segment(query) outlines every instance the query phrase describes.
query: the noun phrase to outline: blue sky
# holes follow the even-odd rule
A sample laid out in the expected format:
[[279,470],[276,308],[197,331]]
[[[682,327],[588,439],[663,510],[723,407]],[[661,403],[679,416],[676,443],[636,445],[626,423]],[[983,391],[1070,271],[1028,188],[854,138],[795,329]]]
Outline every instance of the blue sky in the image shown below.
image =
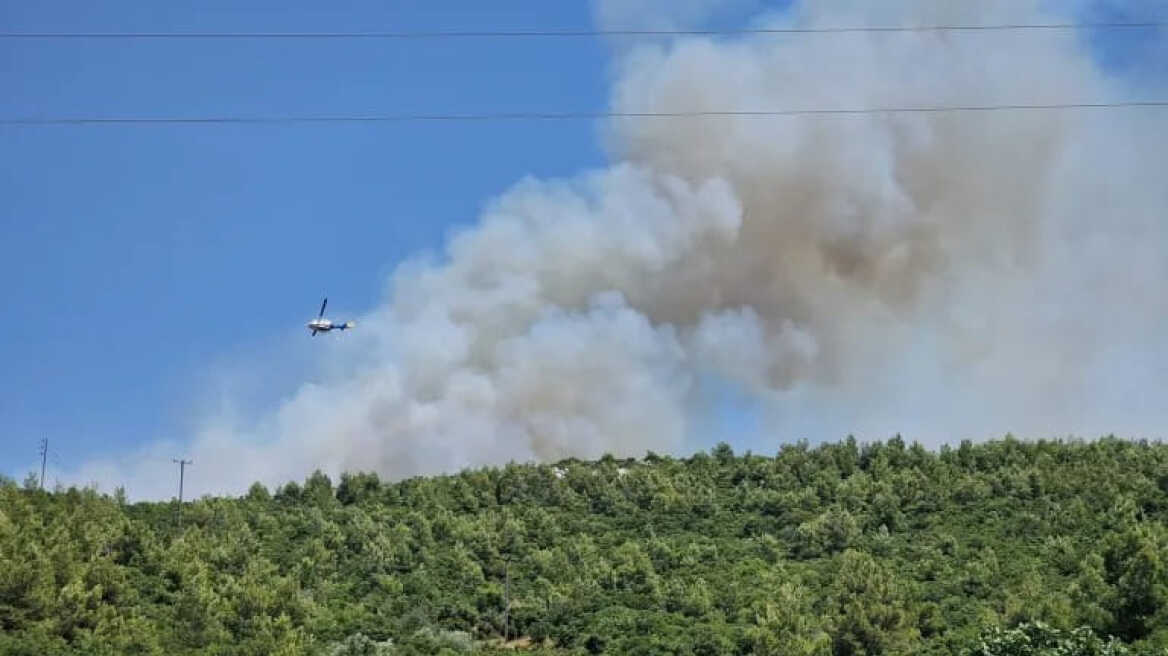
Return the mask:
[[[19,477],[34,463],[38,439],[48,437],[59,465],[67,468],[151,441],[186,438],[215,368],[254,357],[295,334],[327,293],[332,316],[363,312],[380,302],[391,269],[407,256],[439,248],[450,229],[472,222],[485,201],[524,176],[556,177],[605,163],[594,124],[582,121],[299,125],[0,126],[0,254],[9,272],[0,384],[0,472]],[[5,117],[246,115],[598,110],[606,104],[606,49],[594,39],[448,40],[191,40],[0,40],[0,115]],[[148,2],[141,0],[0,3],[3,31],[311,31],[577,29],[591,26],[591,6],[583,2],[445,0],[434,3],[343,2]],[[1102,62],[1125,74],[1165,79],[1164,39],[1110,33],[1093,38]],[[1083,16],[1105,21],[1168,16],[1164,3],[1105,0],[1084,5]],[[713,425],[750,427],[758,422],[734,389],[714,392]],[[272,373],[260,393],[276,395],[295,386],[295,361]]]
[[[592,123],[372,124],[368,125],[0,127],[0,255],[10,273],[6,303],[9,320],[0,348],[6,374],[0,383],[0,422],[4,433],[0,472],[21,476],[43,436],[67,466],[159,438],[181,438],[191,422],[191,400],[213,363],[261,349],[266,341],[301,327],[327,292],[332,313],[359,312],[378,303],[391,268],[407,255],[439,248],[449,228],[474,220],[482,203],[525,175],[560,176],[603,162]],[[549,40],[315,41],[0,41],[0,114],[6,117],[104,115],[170,116],[455,111],[570,110],[603,106],[605,51],[594,39]],[[117,0],[101,2],[0,3],[0,21],[6,31],[340,31],[582,27],[591,23],[587,4],[517,1],[419,3],[347,2],[328,5],[305,2],[150,2]]]

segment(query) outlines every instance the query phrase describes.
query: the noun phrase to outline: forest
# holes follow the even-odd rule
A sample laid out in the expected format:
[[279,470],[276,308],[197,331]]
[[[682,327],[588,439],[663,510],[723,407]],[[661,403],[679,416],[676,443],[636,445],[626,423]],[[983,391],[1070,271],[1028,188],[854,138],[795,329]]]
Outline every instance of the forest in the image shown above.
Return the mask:
[[494,653],[770,655],[959,654],[990,656],[1168,654],[1168,445],[1120,439],[1035,441],[1007,438],[930,450],[897,437],[876,443],[783,444],[773,455],[738,454],[726,443],[685,458],[662,455],[479,468],[449,475],[385,482],[373,473],[351,472],[332,480],[321,472],[271,490],[257,483],[242,497],[209,497],[187,502],[130,503],[121,489],[106,493],[90,488],[40,490],[36,479],[0,481],[0,654],[363,655]]

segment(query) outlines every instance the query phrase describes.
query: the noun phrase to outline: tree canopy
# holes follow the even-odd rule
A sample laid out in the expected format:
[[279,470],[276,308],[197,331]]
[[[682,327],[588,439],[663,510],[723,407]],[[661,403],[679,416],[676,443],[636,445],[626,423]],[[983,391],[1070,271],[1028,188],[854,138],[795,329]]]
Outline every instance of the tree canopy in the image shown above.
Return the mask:
[[208,497],[184,504],[180,526],[175,503],[127,503],[124,494],[73,488],[40,492],[34,482],[0,482],[0,654],[320,654],[333,656],[472,653],[505,649],[547,654],[855,655],[866,654],[1071,655],[1168,654],[1168,446],[1110,438],[1093,441],[1025,441],[1009,438],[931,451],[897,438],[877,443],[788,444],[772,456],[737,454],[725,443],[683,459],[661,455],[482,468],[451,475],[386,482],[373,473],[344,473],[337,482],[320,472],[270,491],[258,483],[239,498]]

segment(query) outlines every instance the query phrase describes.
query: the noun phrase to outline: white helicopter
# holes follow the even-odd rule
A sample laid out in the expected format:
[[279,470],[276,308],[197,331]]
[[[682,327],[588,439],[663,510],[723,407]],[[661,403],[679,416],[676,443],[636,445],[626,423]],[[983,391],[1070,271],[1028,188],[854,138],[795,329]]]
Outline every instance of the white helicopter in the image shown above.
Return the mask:
[[356,325],[353,321],[349,321],[335,324],[329,320],[322,317],[327,303],[327,296],[322,303],[318,317],[307,323],[307,326],[311,331],[313,337],[319,332],[327,332],[334,329],[343,330],[352,328]]

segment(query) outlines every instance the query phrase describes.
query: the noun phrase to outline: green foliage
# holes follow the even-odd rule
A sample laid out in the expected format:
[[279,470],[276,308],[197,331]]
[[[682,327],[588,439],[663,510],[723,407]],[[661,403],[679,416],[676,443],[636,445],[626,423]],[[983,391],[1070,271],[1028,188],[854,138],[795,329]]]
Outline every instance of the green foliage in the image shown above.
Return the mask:
[[968,656],[1126,656],[1132,653],[1124,644],[1115,639],[1103,641],[1088,628],[1082,628],[1072,631],[1061,631],[1038,622],[1024,624],[1010,630],[995,628],[986,633],[977,647],[968,651]]
[[0,479],[0,654],[156,654],[376,656],[524,651],[534,654],[751,654],[783,656],[964,653],[970,656],[1163,654],[1168,637],[1168,447],[1109,438],[1093,442],[1025,442],[1009,437],[980,445],[967,442],[933,453],[897,438],[877,444],[784,445],[774,457],[735,453],[726,443],[684,459],[660,455],[467,470],[455,475],[384,482],[376,474],[349,472],[334,480],[320,471],[271,491],[257,483],[241,498],[205,498],[184,505],[181,529],[172,503],[129,503],[119,489],[107,496],[90,489],[41,491],[38,484]]
[[392,641],[377,642],[361,633],[357,633],[350,636],[343,641],[330,646],[324,653],[328,656],[391,656],[394,652]]

